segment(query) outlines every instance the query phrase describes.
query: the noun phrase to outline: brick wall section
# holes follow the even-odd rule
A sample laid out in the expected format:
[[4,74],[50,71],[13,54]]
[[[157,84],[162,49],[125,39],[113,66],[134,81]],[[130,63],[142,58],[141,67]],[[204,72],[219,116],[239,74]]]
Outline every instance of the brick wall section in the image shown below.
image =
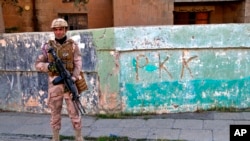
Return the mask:
[[235,16],[237,17],[237,22],[240,23],[245,23],[245,3],[247,2],[242,1],[239,5],[239,7]]
[[[18,31],[22,32],[23,31],[29,31],[30,27],[33,27],[27,21],[33,17],[30,16],[32,16],[30,11],[32,10],[26,11],[21,12],[23,13],[18,12],[18,7],[12,5],[6,4],[4,4],[3,7],[3,15],[5,27],[8,29],[11,28],[18,28]],[[26,3],[26,1],[20,1],[18,5],[23,7]]]
[[54,18],[57,18],[59,13],[87,13],[87,10],[82,8],[80,9],[76,7],[75,7],[73,3],[62,3],[62,0],[55,0],[52,2],[49,1],[51,0],[38,0],[36,3],[37,15],[39,26],[40,27],[40,31],[48,31],[50,30],[50,26],[51,22]]
[[245,23],[250,23],[250,0],[245,0],[245,4],[244,11],[245,12],[244,15],[245,15],[244,20]]
[[[50,31],[50,25],[52,20],[58,16],[58,13],[87,13],[89,18],[88,19],[88,27],[91,28],[98,28],[109,27],[113,26],[112,2],[112,0],[106,0],[90,1],[86,8],[81,7],[80,9],[73,4],[75,3],[62,3],[62,0],[35,0],[36,10],[36,16],[38,23],[39,31]],[[17,12],[17,8],[13,6],[8,4],[3,6],[3,10],[4,20],[6,28],[16,27],[18,28],[18,32],[33,31],[33,13],[32,0],[27,0],[23,1],[19,1],[18,5],[22,6],[23,7],[26,5],[30,6],[30,10],[24,10],[21,15]]]
[[88,5],[88,20],[89,28],[95,28],[112,27],[113,25],[113,5],[112,1],[114,0],[90,0],[89,4]]
[[169,1],[163,0],[125,0],[127,1],[121,0],[115,0],[113,1],[114,5],[114,26],[120,26],[147,25],[169,25],[173,24],[173,19],[174,1],[172,0],[167,0]]
[[[230,2],[232,3],[228,4],[227,3],[226,1],[225,4],[223,4],[223,12],[222,10],[223,18],[223,23],[242,23],[245,21],[242,21],[242,17],[244,17],[244,13],[242,13],[242,9],[244,9],[243,2],[238,2],[239,1],[235,2]],[[224,5],[226,4],[228,5]]]

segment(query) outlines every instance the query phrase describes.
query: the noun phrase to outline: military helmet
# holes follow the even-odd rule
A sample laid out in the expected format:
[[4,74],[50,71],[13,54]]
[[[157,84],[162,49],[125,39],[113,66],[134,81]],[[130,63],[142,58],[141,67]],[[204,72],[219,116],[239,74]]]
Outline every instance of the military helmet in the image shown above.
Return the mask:
[[58,19],[55,19],[52,21],[51,28],[62,27],[68,27],[68,24],[66,20],[65,22],[65,20],[61,18],[56,18]]

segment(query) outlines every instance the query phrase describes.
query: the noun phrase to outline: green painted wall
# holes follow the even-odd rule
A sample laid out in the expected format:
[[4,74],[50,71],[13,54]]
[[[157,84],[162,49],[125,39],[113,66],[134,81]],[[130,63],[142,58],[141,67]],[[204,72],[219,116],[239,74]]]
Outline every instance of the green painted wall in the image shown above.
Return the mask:
[[250,24],[222,24],[220,25],[201,25],[181,26],[141,27],[119,28],[115,29],[116,37],[115,48],[119,51],[120,55],[119,61],[120,65],[120,74],[119,78],[120,88],[120,94],[122,98],[124,112],[154,112],[158,113],[179,112],[186,112],[217,107],[227,107],[246,108],[250,106],[250,88],[248,87],[250,82],[249,72],[250,66],[249,50]]
[[[96,29],[68,31],[68,36],[78,42],[81,49],[83,61],[83,69],[88,82],[89,90],[83,93],[81,99],[89,114],[121,112],[138,113],[144,112],[153,113],[190,112],[203,109],[207,109],[215,107],[225,107],[246,108],[250,108],[250,90],[249,86],[250,82],[250,44],[249,40],[250,34],[250,24],[210,24],[208,25],[157,26],[123,27]],[[0,94],[0,109],[18,111],[42,113],[50,111],[46,105],[47,93],[46,74],[35,71],[34,64],[35,60],[40,50],[40,46],[50,38],[53,38],[52,33],[19,33],[17,34],[4,34],[0,40]]]

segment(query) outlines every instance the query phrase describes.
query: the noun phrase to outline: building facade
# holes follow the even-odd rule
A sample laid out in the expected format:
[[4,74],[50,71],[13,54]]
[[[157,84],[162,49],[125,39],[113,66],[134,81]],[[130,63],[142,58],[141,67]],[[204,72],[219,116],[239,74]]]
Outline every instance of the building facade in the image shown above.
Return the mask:
[[[65,19],[69,22],[69,26],[70,30],[93,28],[109,27],[113,26],[112,7],[112,0],[99,0],[95,1],[91,0],[90,1],[87,6],[78,5],[76,6],[74,2],[62,0],[25,0],[20,2],[16,5],[5,4],[2,6],[3,10],[3,15],[5,27],[7,32],[22,32],[45,31],[50,31],[50,26],[51,22],[54,18],[61,17]],[[19,10],[19,8],[20,7],[23,9]]]
[[134,26],[157,25],[167,25],[190,24],[210,24],[233,23],[250,23],[250,0],[125,0],[90,0],[88,4],[84,6],[80,5],[76,6],[72,0],[56,0],[52,1],[48,0],[24,0],[26,1],[21,1],[16,5],[5,4],[2,6],[3,10],[4,24],[5,24],[6,32],[23,32],[46,31],[50,31],[50,24],[53,19],[57,17],[61,17],[67,20],[70,26],[70,30],[82,29],[99,28],[125,26]]

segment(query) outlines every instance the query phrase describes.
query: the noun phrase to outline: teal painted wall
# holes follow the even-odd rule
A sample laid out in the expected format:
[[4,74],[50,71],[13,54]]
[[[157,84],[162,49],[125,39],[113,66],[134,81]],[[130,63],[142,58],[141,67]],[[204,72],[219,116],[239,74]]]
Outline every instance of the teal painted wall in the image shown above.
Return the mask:
[[129,69],[120,69],[120,83],[121,85],[120,92],[126,104],[125,111],[130,112],[155,112],[159,110],[162,112],[176,112],[195,111],[199,109],[206,109],[216,107],[230,107],[245,108],[249,107],[250,82],[249,71],[250,67],[249,63],[250,57],[250,52],[246,49],[233,49],[227,50],[221,49],[211,50],[199,49],[177,50],[167,50],[144,51],[140,51],[128,53],[121,53],[120,64],[120,68],[131,68]]
[[[82,94],[81,100],[89,114],[102,113],[125,112],[132,113],[157,113],[190,112],[217,107],[225,107],[246,108],[250,107],[250,67],[249,63],[250,59],[250,44],[249,40],[250,34],[250,24],[212,24],[208,25],[162,26],[128,27],[123,27],[69,31],[68,36],[78,42],[80,46],[83,60],[83,69],[90,89]],[[34,62],[40,50],[40,46],[47,40],[52,37],[52,33],[44,33],[32,33],[4,34],[0,40],[0,105],[0,109],[16,111],[43,113],[50,112],[46,105],[47,95],[46,74],[38,72],[34,69]]]
[[120,94],[124,103],[123,112],[133,112],[137,113],[144,112],[162,113],[177,112],[187,112],[218,107],[225,107],[246,108],[250,106],[250,88],[248,87],[250,82],[249,71],[250,67],[249,48],[250,26],[246,24],[239,25],[233,24],[222,25],[176,26],[150,27],[147,28],[141,27],[121,29],[116,29],[116,47],[120,52],[120,75],[119,79],[120,85]]

